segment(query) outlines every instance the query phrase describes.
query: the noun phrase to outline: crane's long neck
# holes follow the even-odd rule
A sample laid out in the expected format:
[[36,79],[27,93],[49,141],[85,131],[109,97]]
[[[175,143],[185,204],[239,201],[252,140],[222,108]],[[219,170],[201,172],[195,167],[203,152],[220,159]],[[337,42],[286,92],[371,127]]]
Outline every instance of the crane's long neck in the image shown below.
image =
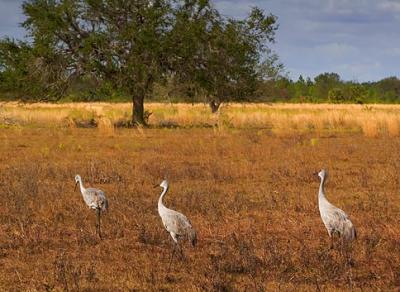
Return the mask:
[[167,193],[168,189],[168,187],[163,187],[163,190],[160,196],[158,203],[158,208],[159,210],[165,208],[166,208],[163,203],[163,198],[166,193]]
[[324,199],[322,200],[326,200],[326,199],[324,191],[325,176],[324,175],[321,179],[321,181],[319,189],[319,200]]
[[82,194],[83,195],[86,189],[85,189],[83,185],[82,180],[83,179],[79,178],[79,184],[80,190]]

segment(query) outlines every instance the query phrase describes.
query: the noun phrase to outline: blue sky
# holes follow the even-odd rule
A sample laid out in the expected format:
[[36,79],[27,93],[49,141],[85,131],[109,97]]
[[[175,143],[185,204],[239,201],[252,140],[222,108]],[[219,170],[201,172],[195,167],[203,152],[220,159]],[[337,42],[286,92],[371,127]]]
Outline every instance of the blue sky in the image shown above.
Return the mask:
[[[313,78],[320,73],[327,72],[337,72],[344,80],[369,81],[377,80],[390,76],[400,77],[400,0],[243,0],[214,0],[215,5],[225,16],[244,17],[252,6],[257,6],[278,16],[279,27],[276,37],[276,43],[271,47],[277,52],[285,66],[291,78],[297,79],[300,74]],[[16,0],[0,0],[0,37],[8,36],[18,38],[24,37],[24,31],[18,26],[23,20],[20,8],[22,1]]]

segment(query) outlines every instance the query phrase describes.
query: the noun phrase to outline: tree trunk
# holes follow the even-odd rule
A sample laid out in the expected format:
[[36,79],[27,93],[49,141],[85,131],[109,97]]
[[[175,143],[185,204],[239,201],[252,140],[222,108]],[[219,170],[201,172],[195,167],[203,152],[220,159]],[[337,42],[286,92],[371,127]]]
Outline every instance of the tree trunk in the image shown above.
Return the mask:
[[211,100],[209,103],[210,109],[211,107],[211,112],[214,113],[216,113],[218,110],[221,104],[222,103],[218,101],[216,102],[215,100]]
[[139,94],[135,94],[132,99],[133,103],[132,116],[132,121],[133,125],[137,126],[138,125],[145,126],[146,124],[144,117],[144,93],[143,95]]
[[132,97],[133,102],[132,117],[132,121],[133,125],[138,126],[147,126],[148,117],[152,114],[147,112],[147,116],[144,110],[144,100],[146,95],[150,92],[151,92],[153,85],[153,75],[149,74],[148,74],[147,78],[143,84],[132,89],[133,94]]

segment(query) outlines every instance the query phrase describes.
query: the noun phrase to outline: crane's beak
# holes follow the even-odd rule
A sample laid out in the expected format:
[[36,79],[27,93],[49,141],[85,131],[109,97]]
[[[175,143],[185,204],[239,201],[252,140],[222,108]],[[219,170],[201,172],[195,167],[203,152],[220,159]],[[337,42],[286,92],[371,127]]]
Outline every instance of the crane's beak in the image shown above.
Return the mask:
[[75,192],[78,184],[78,183],[77,181],[75,184],[74,190]]
[[158,186],[160,185],[156,184],[152,186],[154,187],[152,188],[155,188],[160,187]]

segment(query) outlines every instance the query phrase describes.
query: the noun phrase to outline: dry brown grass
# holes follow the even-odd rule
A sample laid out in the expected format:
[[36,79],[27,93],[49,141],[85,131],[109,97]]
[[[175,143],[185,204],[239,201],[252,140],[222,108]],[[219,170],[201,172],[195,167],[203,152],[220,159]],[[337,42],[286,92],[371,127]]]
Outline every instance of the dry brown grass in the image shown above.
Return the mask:
[[[338,133],[329,137],[317,137],[312,134],[295,132],[289,137],[277,137],[268,129],[235,129],[225,125],[212,129],[117,129],[110,133],[95,129],[32,127],[20,126],[0,128],[0,283],[0,290],[26,291],[95,290],[111,291],[146,290],[196,291],[203,290],[287,290],[296,291],[349,289],[350,285],[357,290],[396,290],[400,285],[400,237],[399,154],[400,140],[385,135],[378,139],[370,139],[359,133]],[[329,250],[329,241],[318,212],[317,201],[318,179],[311,174],[323,167],[329,168],[330,176],[326,188],[328,199],[349,213],[358,230],[359,238],[354,244],[351,265],[339,250]],[[186,259],[176,261],[169,272],[168,265],[171,242],[161,223],[156,209],[159,192],[151,186],[166,177],[170,180],[171,188],[165,199],[166,205],[181,211],[190,218],[199,235],[197,248],[185,248]],[[81,173],[85,183],[105,190],[110,202],[110,211],[103,218],[104,241],[95,236],[95,215],[85,205],[79,193],[73,191],[74,176]],[[346,123],[346,119],[331,117],[337,124]],[[300,127],[308,127],[308,121]]]

